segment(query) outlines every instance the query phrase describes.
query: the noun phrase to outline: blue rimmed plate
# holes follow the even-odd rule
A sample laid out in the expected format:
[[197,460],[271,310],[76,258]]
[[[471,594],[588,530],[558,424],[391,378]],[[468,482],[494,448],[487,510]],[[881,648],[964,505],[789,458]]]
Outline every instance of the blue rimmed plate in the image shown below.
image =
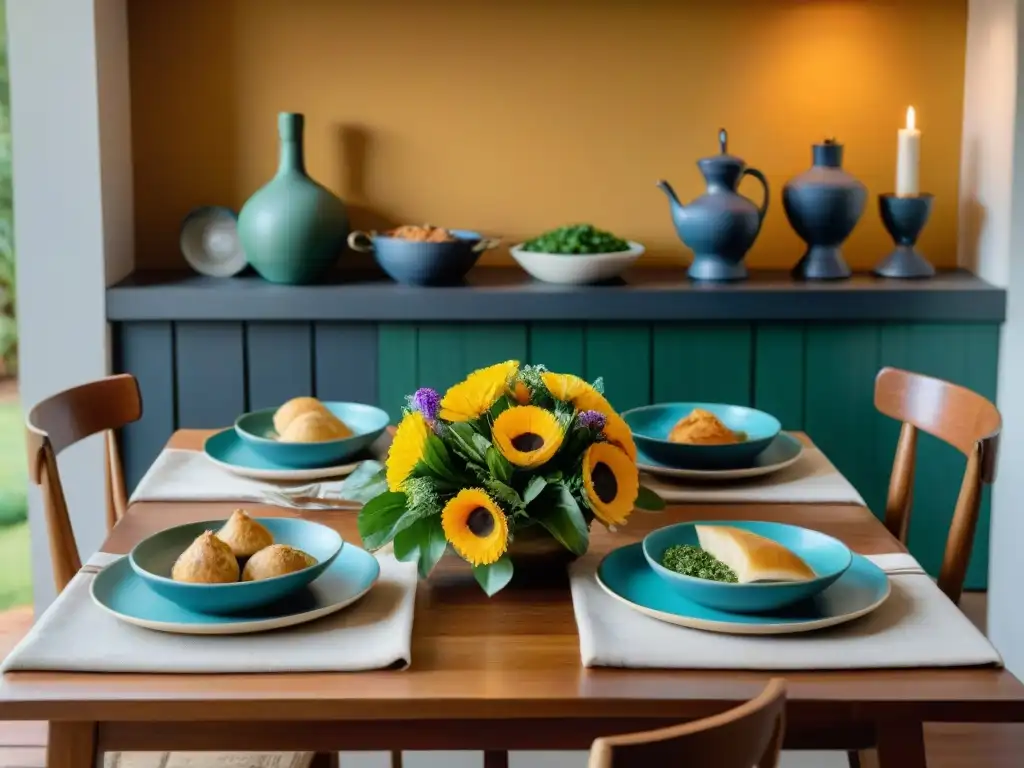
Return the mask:
[[705,482],[717,482],[755,478],[772,474],[795,464],[803,454],[804,446],[796,437],[785,433],[780,433],[767,448],[754,458],[752,466],[738,469],[687,469],[668,466],[652,458],[638,447],[638,469],[652,475],[669,479]]
[[[780,432],[782,424],[773,415],[746,406],[698,402],[673,402],[639,407],[626,411],[621,414],[631,431],[638,448],[660,463],[678,468],[693,469],[738,469],[751,467],[759,453],[765,450]],[[671,442],[668,437],[674,426],[697,409],[708,411],[716,417],[730,430],[743,433],[745,439],[740,442],[727,444],[694,444]]]
[[744,614],[727,612],[705,607],[688,599],[680,593],[667,587],[665,583],[649,566],[644,556],[641,543],[621,547],[606,556],[598,567],[597,578],[601,587],[613,597],[641,613],[667,623],[700,630],[730,634],[765,635],[807,632],[846,623],[872,612],[885,602],[890,593],[890,581],[883,571],[864,557],[854,554],[852,564],[833,585],[813,598],[774,612],[762,614]]
[[341,464],[316,468],[298,469],[281,465],[269,460],[255,451],[239,437],[234,428],[228,428],[209,437],[204,444],[204,451],[208,459],[224,469],[237,475],[254,479],[298,483],[345,476],[353,472],[362,461],[376,458],[367,451]]
[[281,601],[243,613],[226,616],[206,614],[190,611],[154,593],[133,570],[127,556],[115,561],[97,575],[91,587],[92,600],[103,610],[125,622],[153,630],[179,634],[208,635],[246,634],[283,628],[308,622],[336,612],[359,600],[372,588],[380,573],[379,563],[373,555],[348,543],[337,558],[317,580]]

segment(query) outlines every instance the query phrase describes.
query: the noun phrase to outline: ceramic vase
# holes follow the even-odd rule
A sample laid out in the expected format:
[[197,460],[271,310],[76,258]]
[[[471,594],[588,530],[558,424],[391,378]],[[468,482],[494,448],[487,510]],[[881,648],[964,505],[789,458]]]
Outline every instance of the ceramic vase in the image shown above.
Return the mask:
[[795,231],[807,244],[807,250],[792,272],[799,279],[842,279],[851,276],[851,271],[842,256],[841,245],[853,230],[864,211],[867,195],[866,187],[852,175],[842,169],[843,147],[832,139],[813,146],[813,164],[811,168],[788,182],[783,189],[783,203],[788,220]]
[[278,118],[280,147],[278,170],[274,177],[248,200],[239,214],[238,225],[239,236],[248,261],[261,276],[270,282],[286,284],[307,284],[315,281],[334,265],[342,252],[349,230],[348,216],[343,201],[307,175],[303,154],[304,115],[292,113],[281,113]]

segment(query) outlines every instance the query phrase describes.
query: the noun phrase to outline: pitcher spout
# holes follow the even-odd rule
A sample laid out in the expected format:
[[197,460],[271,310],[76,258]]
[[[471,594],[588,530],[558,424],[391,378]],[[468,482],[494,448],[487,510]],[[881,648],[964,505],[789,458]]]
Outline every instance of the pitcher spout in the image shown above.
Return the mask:
[[657,185],[665,194],[668,198],[673,208],[682,208],[682,205],[671,185],[665,180],[660,180]]

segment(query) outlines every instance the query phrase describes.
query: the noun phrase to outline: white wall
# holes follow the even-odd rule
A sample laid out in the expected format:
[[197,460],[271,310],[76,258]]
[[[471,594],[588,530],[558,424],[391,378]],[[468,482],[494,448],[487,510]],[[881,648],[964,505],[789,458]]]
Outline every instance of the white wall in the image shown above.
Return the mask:
[[[106,375],[108,350],[104,294],[106,277],[123,275],[131,270],[131,170],[128,116],[127,43],[124,0],[7,0],[13,146],[14,205],[18,279],[20,350],[20,386],[23,403],[30,404],[62,388]],[[103,539],[105,494],[101,440],[95,438],[62,454],[60,465],[79,547],[85,555],[94,551]],[[36,608],[47,605],[54,595],[39,494],[32,487],[29,498]]]
[[1008,668],[1024,680],[1024,614],[1021,610],[1019,564],[1024,538],[1024,478],[1018,469],[1024,457],[1024,362],[1024,127],[1024,100],[1021,96],[1020,54],[1024,22],[1015,0],[972,0],[969,7],[968,59],[963,144],[964,161],[961,196],[963,220],[975,225],[974,238],[962,242],[961,256],[965,264],[974,265],[981,276],[1008,289],[1007,321],[1002,328],[998,403],[1004,419],[999,475],[994,488],[990,552],[988,629],[990,637],[1001,652]]

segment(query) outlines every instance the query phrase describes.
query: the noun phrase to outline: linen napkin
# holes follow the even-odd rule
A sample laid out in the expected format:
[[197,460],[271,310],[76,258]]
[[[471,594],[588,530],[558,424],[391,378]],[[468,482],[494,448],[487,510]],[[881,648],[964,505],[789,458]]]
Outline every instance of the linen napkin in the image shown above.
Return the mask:
[[381,570],[379,581],[360,601],[336,613],[300,626],[262,633],[224,636],[180,635],[148,630],[120,621],[96,605],[89,594],[96,569],[119,558],[115,555],[96,553],[68,585],[1,665],[0,671],[42,671],[140,673],[222,673],[345,672],[408,667],[411,662],[411,642],[417,574],[415,564],[398,562],[391,554],[378,554]]
[[793,465],[770,475],[744,480],[696,483],[644,474],[643,483],[667,501],[693,503],[843,503],[864,504],[864,500],[850,482],[838,471],[821,450],[814,448],[805,448],[803,454]]
[[603,591],[595,576],[600,557],[592,553],[570,566],[570,584],[584,667],[775,670],[938,667],[1001,665],[1000,655],[909,555],[886,555],[868,558],[888,572],[893,592],[880,608],[864,617],[833,628],[797,634],[762,636],[720,634],[676,626],[645,616]]
[[[178,449],[164,449],[140,481],[128,503],[140,501],[241,501],[258,502],[263,501],[268,491],[275,491],[283,487],[281,483],[256,480],[233,474],[208,459],[203,452]],[[378,462],[368,460],[362,462],[343,480],[324,481],[318,484],[331,498],[341,500],[366,501],[357,494],[348,494],[345,488],[353,488],[381,469]]]

